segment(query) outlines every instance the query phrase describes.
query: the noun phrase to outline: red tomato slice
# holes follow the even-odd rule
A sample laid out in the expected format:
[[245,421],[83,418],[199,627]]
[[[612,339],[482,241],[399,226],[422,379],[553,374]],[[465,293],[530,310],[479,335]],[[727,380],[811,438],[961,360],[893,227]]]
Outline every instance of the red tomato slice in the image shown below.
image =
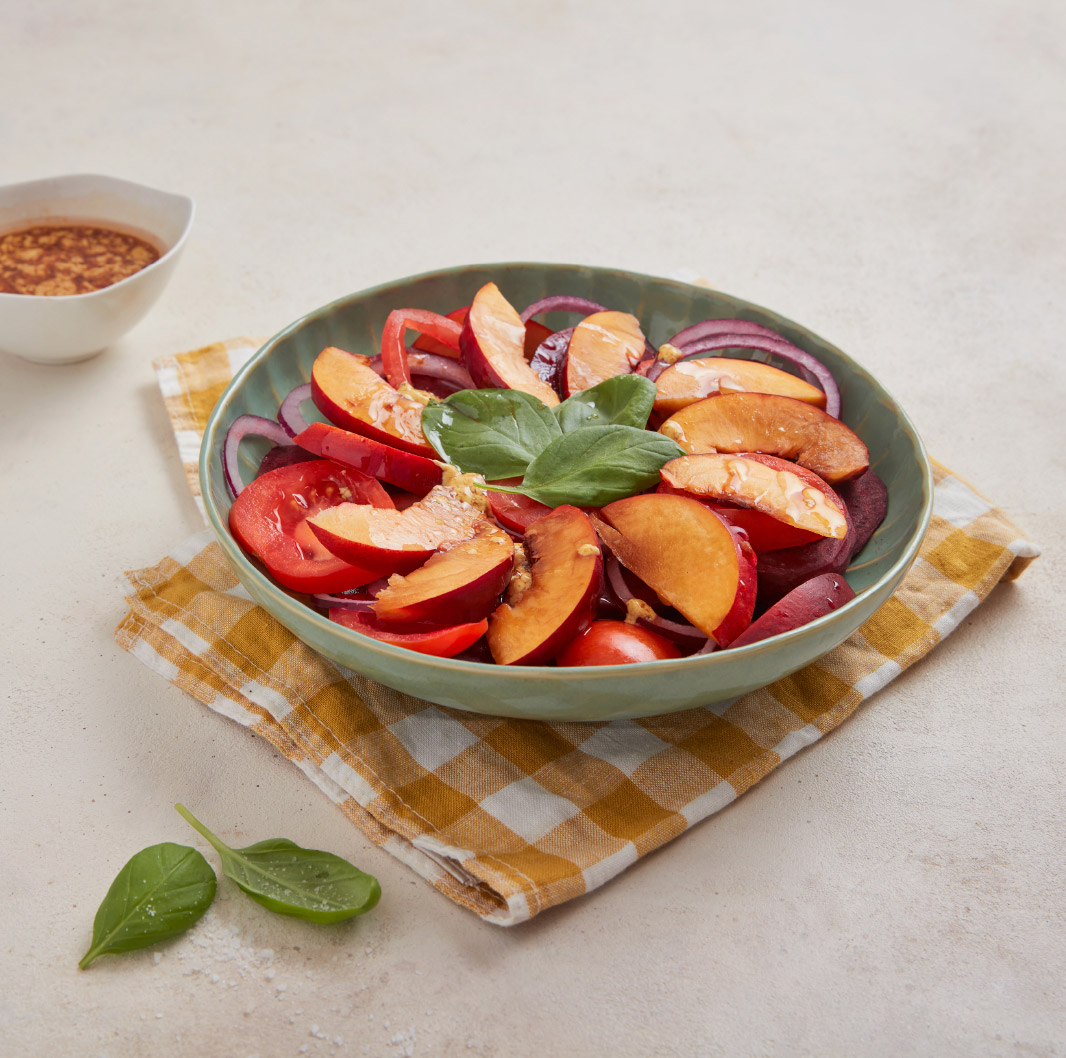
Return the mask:
[[452,657],[468,648],[486,633],[488,626],[488,619],[448,627],[419,632],[400,633],[385,629],[379,624],[374,616],[363,612],[338,608],[329,610],[328,618],[345,627],[378,640],[425,654],[443,657]]
[[281,467],[259,476],[243,489],[230,509],[229,524],[232,534],[243,549],[258,558],[278,582],[291,590],[308,593],[342,592],[369,583],[388,571],[358,567],[335,557],[318,541],[307,524],[307,519],[322,510],[348,501],[392,509],[394,503],[376,479],[329,460],[321,459]]
[[459,322],[426,310],[410,309],[400,309],[389,313],[382,336],[382,364],[387,381],[396,389],[403,383],[411,384],[411,375],[408,364],[404,338],[406,329],[411,328],[440,342],[448,350],[443,354],[457,359],[459,355],[459,338],[462,328]]
[[[433,353],[456,359],[456,349],[426,334],[421,334],[412,344],[412,348],[421,351]],[[469,305],[448,313],[447,318],[459,324],[460,329],[465,322],[469,309]]]
[[586,632],[571,642],[557,659],[558,666],[585,666],[634,663],[682,656],[676,645],[668,639],[641,626],[613,620],[599,620],[592,623]]

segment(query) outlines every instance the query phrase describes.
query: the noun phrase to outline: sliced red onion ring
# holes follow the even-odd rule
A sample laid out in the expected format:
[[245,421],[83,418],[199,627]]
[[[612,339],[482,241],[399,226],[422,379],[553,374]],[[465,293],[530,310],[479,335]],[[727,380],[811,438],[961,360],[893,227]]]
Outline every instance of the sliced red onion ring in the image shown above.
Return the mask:
[[[420,375],[449,383],[457,389],[473,389],[475,385],[468,371],[461,363],[438,354],[424,352],[408,347],[407,358],[411,375]],[[369,366],[384,378],[384,369],[381,362],[381,356],[372,358]]]
[[530,305],[520,314],[523,323],[540,314],[554,311],[579,313],[585,316],[600,312],[607,311],[605,306],[581,297],[564,295],[544,297]]
[[685,328],[668,340],[670,344],[682,350],[687,344],[702,338],[716,336],[722,334],[734,334],[755,335],[786,340],[780,333],[760,324],[745,320],[724,318],[705,320]]
[[239,417],[232,423],[225,436],[223,448],[223,467],[225,480],[234,497],[238,496],[245,486],[240,473],[238,453],[240,443],[246,436],[261,436],[279,445],[291,445],[291,437],[278,422],[259,416],[247,414]]
[[367,612],[371,612],[375,600],[370,598],[362,598],[341,594],[313,594],[312,598],[316,603],[325,608],[335,608]]
[[[820,387],[826,395],[826,413],[839,419],[841,401],[839,389],[830,371],[815,357],[784,339],[755,334],[743,334],[734,332],[708,336],[691,341],[681,348],[684,355],[681,359],[689,359],[705,353],[730,348],[745,348],[774,355],[798,368],[801,375],[805,380]],[[648,372],[647,377],[653,382],[668,365],[659,360]]]
[[[705,653],[709,644],[714,644],[703,632],[691,624],[669,620],[657,614],[654,618],[638,618],[638,623],[664,635],[682,647],[691,648],[698,644],[703,644],[697,653]],[[626,583],[620,562],[613,553],[606,552],[604,558],[607,586],[625,611],[631,599],[638,598]]]
[[360,588],[354,589],[349,592],[337,594],[319,593],[311,596],[317,603],[325,607],[350,609],[366,612],[370,611],[376,599],[377,594],[387,586],[387,579],[382,578]]
[[293,437],[307,428],[307,423],[301,411],[301,405],[311,398],[311,383],[306,383],[296,387],[286,396],[281,405],[278,414],[278,423]]

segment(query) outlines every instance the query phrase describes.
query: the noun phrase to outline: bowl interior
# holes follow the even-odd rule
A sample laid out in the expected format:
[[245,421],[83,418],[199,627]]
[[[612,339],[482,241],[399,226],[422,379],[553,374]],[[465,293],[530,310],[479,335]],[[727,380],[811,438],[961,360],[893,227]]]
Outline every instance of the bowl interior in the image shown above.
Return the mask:
[[[483,712],[593,719],[643,715],[722,700],[787,674],[840,643],[890,594],[913,559],[931,511],[932,475],[918,435],[900,407],[864,368],[807,329],[770,311],[716,291],[628,272],[582,266],[511,263],[470,266],[408,278],[343,298],[304,317],[270,340],[240,372],[217,405],[206,430],[201,457],[201,483],[208,514],[226,554],[246,589],[299,636],[337,661],[381,681],[435,701]],[[276,586],[244,557],[226,529],[230,500],[221,470],[221,448],[226,429],[239,414],[251,413],[274,418],[282,398],[294,387],[308,381],[314,359],[327,344],[374,356],[387,314],[397,307],[419,307],[445,313],[469,302],[478,287],[494,280],[518,308],[548,294],[575,294],[636,315],[653,345],[661,344],[680,329],[707,317],[739,317],[772,327],[825,362],[842,390],[843,418],[871,449],[871,464],[889,488],[888,516],[846,574],[859,597],[832,614],[764,643],[695,658],[590,669],[512,668],[415,655],[341,629]],[[249,480],[264,450],[246,442],[241,451],[245,479]],[[570,325],[572,317],[546,318],[547,325]]]
[[30,222],[39,220],[51,223],[76,222],[103,222],[148,239],[157,246],[162,257],[174,250],[183,240],[191,224],[194,208],[191,198],[155,189],[129,181],[97,174],[73,174],[0,187],[0,232],[6,232]]

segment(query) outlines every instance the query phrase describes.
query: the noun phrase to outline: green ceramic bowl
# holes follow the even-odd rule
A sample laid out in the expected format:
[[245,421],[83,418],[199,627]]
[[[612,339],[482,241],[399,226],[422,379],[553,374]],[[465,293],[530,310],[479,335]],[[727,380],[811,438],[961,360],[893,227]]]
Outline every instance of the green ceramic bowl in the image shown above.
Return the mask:
[[[532,718],[598,721],[654,715],[728,700],[794,672],[841,643],[890,597],[914,559],[932,510],[932,477],[929,463],[912,423],[883,387],[855,361],[811,332],[773,312],[711,290],[634,273],[584,266],[511,263],[469,266],[415,276],[356,293],[311,312],[271,339],[237,374],[215,408],[206,429],[200,460],[200,483],[210,522],[236,575],[252,597],[306,643],[339,664],[389,686],[440,704],[480,713]],[[426,656],[370,639],[336,625],[277,586],[248,560],[226,528],[231,500],[224,482],[221,455],[225,432],[236,417],[247,412],[274,418],[282,398],[294,387],[309,380],[314,357],[328,344],[371,355],[379,351],[380,333],[389,311],[398,307],[420,307],[444,313],[469,302],[478,288],[491,279],[518,308],[549,294],[572,293],[638,316],[652,344],[659,344],[685,326],[708,317],[741,317],[772,327],[822,360],[839,380],[845,420],[870,448],[872,465],[889,487],[888,516],[846,574],[858,597],[841,608],[798,629],[746,647],[682,659],[599,667],[508,667]],[[264,451],[245,441],[246,480]],[[571,316],[547,324],[570,325]]]

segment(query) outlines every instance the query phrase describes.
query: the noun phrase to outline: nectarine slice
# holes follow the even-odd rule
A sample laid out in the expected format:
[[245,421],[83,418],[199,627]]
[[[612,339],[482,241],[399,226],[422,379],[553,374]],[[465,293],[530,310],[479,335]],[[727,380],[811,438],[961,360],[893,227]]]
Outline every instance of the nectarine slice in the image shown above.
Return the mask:
[[741,392],[759,392],[791,397],[824,409],[826,405],[826,395],[821,389],[792,374],[758,361],[721,357],[681,360],[663,370],[655,380],[657,393],[654,406],[655,412],[665,417],[669,416],[700,399],[720,393]]
[[479,387],[494,389],[521,389],[551,407],[560,402],[555,390],[541,380],[526,360],[526,326],[512,304],[506,300],[495,283],[487,283],[474,295],[459,342],[470,376]]
[[568,345],[564,378],[566,396],[587,389],[617,375],[631,373],[644,354],[645,339],[638,320],[630,314],[613,311],[593,313],[580,322],[574,329]]
[[530,367],[525,355],[526,327],[518,313],[503,296],[496,285],[490,282],[481,288],[474,297],[460,336],[460,346],[468,369],[476,385],[482,388],[505,388],[521,390],[534,396],[550,407],[559,404],[559,397]]
[[599,542],[588,516],[576,507],[564,504],[530,526],[525,538],[530,554],[530,566],[524,575],[513,577],[507,599],[489,619],[488,642],[496,664],[543,664],[550,661],[591,624],[602,585],[602,560]]
[[454,624],[481,620],[494,610],[510,578],[513,564],[514,545],[510,537],[501,529],[486,526],[469,539],[441,548],[426,563],[405,576],[394,576],[377,596],[372,608],[379,621],[386,625],[427,623],[437,625]]
[[440,485],[433,488],[425,497],[402,510],[384,510],[367,505],[347,503],[325,510],[307,521],[314,534],[331,553],[352,563],[390,573],[406,573],[421,565],[441,546],[469,538],[485,519],[482,510],[466,502],[449,486]]
[[421,428],[421,415],[426,403],[413,396],[401,394],[370,367],[370,358],[329,346],[318,355],[312,369],[312,399],[320,411],[335,425],[418,455],[435,458],[436,454],[426,440]]
[[681,495],[653,493],[629,497],[606,505],[601,512],[602,518],[592,518],[600,536],[622,564],[652,588],[662,601],[674,607],[692,624],[720,645],[726,645],[750,624],[756,593],[756,559],[751,547],[721,517],[696,500]]
[[826,483],[805,468],[776,457],[756,454],[734,455],[704,453],[674,459],[665,464],[659,472],[663,482],[697,497],[727,502],[764,512],[789,525],[812,532],[820,536],[841,539],[847,534],[848,526],[844,503]]
[[674,413],[660,427],[660,432],[674,440],[686,452],[764,453],[792,460],[814,472],[830,484],[846,481],[863,473],[869,465],[869,453],[861,439],[846,425],[815,406],[793,398],[762,393],[731,393],[704,398]]

